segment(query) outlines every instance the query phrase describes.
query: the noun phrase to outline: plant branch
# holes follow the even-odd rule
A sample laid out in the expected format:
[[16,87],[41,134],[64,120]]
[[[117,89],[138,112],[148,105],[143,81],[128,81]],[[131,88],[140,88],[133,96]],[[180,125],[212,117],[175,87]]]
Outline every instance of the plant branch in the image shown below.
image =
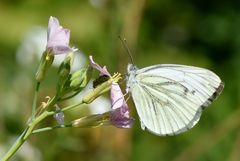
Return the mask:
[[37,103],[37,97],[40,86],[40,82],[37,82],[36,84],[36,88],[35,89],[33,101],[32,110],[32,115],[31,119],[34,120],[35,118],[36,111],[35,113],[36,109]]
[[39,129],[33,130],[32,134],[34,134],[48,131],[60,128],[65,128],[72,127],[72,124],[68,124],[66,125],[58,125],[50,127],[41,128]]

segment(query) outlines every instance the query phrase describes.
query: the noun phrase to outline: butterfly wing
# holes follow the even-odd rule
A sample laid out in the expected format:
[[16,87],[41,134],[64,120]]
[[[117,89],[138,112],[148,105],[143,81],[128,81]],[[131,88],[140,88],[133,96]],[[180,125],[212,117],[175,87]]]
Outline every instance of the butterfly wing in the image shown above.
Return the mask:
[[221,92],[224,86],[224,85],[218,76],[214,73],[206,69],[196,67],[181,65],[166,64],[164,65],[156,65],[137,70],[129,77],[128,83],[136,108],[142,124],[150,131],[158,135],[175,135],[186,131],[194,126],[199,120],[203,109],[209,105]]

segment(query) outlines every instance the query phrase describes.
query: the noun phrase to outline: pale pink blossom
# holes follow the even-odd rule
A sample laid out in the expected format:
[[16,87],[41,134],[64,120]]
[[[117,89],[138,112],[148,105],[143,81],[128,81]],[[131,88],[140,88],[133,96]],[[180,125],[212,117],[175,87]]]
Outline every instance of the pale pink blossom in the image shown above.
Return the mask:
[[130,117],[129,112],[128,106],[124,98],[124,96],[118,84],[114,82],[113,81],[111,88],[111,96],[112,110],[110,120],[113,125],[119,128],[131,128],[131,127],[133,123],[134,119]]
[[71,47],[69,47],[70,31],[69,29],[66,29],[61,26],[60,26],[59,22],[57,18],[51,16],[49,20],[48,28],[47,41],[47,49],[52,50],[53,52],[53,54],[62,54],[67,53],[73,51]]
[[[115,82],[113,82],[111,86],[111,103],[112,109],[110,113],[110,120],[111,124],[119,128],[129,128],[132,126],[134,119],[130,117],[129,112],[128,106],[126,102],[123,94],[121,90],[119,85]],[[91,66],[99,71],[100,71],[100,75],[107,75],[111,77],[110,73],[108,72],[106,67],[101,67],[99,64],[95,63],[92,57],[92,56],[89,57],[91,65]]]
[[107,66],[102,67],[98,64],[94,62],[93,57],[91,56],[89,56],[90,62],[92,67],[98,70],[99,72],[100,70],[100,75],[106,75],[110,77],[111,76],[106,67]]

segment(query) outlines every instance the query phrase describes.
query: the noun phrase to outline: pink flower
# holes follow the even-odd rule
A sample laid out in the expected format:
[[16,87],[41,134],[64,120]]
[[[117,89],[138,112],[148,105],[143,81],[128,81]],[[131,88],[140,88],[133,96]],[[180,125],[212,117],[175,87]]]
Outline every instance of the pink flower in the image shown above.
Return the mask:
[[134,119],[130,117],[129,113],[128,106],[124,98],[124,96],[118,84],[114,82],[113,81],[111,88],[111,98],[112,110],[111,114],[110,121],[113,125],[119,128],[131,128],[131,127],[133,123]]
[[[110,115],[110,120],[111,124],[119,128],[131,128],[131,127],[133,123],[134,119],[130,117],[129,113],[128,106],[124,98],[124,96],[118,84],[114,82],[113,82],[111,86],[111,103],[112,109]],[[99,71],[100,71],[100,76],[103,75],[107,75],[111,77],[111,76],[107,70],[107,69],[104,65],[103,69],[101,66],[94,62],[94,61],[91,55],[89,58],[90,60],[91,66]]]
[[95,63],[92,57],[93,56],[89,56],[90,62],[92,67],[98,70],[99,72],[100,70],[100,75],[103,76],[101,75],[106,75],[110,77],[111,76],[109,72],[107,70],[106,66],[105,66],[102,68],[99,64]]
[[62,54],[67,53],[73,51],[72,48],[69,47],[70,31],[69,29],[64,29],[61,25],[60,27],[59,22],[57,18],[51,16],[49,20],[48,28],[47,43],[47,49],[48,49],[52,50],[54,54]]

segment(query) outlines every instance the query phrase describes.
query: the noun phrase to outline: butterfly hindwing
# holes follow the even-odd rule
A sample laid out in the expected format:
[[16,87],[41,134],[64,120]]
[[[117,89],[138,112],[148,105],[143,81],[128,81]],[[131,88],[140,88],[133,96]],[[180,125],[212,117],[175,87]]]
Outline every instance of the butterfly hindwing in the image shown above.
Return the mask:
[[156,65],[137,70],[134,72],[134,76],[129,77],[128,83],[137,111],[142,123],[144,124],[149,131],[159,135],[174,135],[185,131],[193,127],[197,123],[200,118],[202,110],[212,102],[223,89],[223,84],[218,76],[212,72],[206,69],[195,67],[180,65],[165,64],[167,65]]

